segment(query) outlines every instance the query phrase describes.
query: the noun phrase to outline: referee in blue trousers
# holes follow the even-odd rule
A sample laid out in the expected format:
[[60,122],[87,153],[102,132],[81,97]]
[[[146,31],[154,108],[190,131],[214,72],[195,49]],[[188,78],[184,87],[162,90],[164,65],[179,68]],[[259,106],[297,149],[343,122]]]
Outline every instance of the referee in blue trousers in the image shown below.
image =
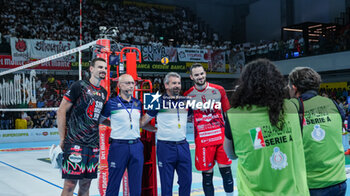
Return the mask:
[[[132,76],[125,74],[119,77],[118,86],[120,90],[120,94],[113,98],[109,99],[104,108],[102,114],[102,121],[109,117],[112,130],[110,137],[110,145],[108,159],[108,167],[109,171],[108,182],[106,193],[106,196],[114,196],[119,195],[120,183],[125,170],[127,168],[128,173],[130,196],[141,196],[141,191],[142,175],[144,160],[143,149],[143,145],[140,139],[140,119],[142,112],[142,106],[141,102],[133,97],[132,96],[135,84]],[[151,131],[157,131],[154,127],[147,124],[144,128],[148,129]]]
[[179,196],[189,196],[191,191],[192,173],[191,157],[188,143],[186,140],[186,128],[188,112],[185,108],[180,106],[185,106],[185,99],[180,99],[179,96],[181,88],[181,79],[180,75],[174,72],[170,72],[165,76],[164,81],[166,92],[166,94],[159,98],[160,108],[159,110],[148,110],[146,114],[142,118],[141,125],[147,124],[152,118],[157,117],[158,130],[157,133],[157,148],[158,166],[160,175],[161,187],[161,196],[172,196],[174,172],[176,170],[178,176],[179,192]]

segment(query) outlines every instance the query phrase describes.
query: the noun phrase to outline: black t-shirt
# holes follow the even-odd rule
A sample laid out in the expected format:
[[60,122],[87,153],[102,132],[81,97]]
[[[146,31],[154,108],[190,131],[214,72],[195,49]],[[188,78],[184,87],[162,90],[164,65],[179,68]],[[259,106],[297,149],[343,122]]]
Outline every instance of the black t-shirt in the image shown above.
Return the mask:
[[95,148],[99,146],[99,130],[98,128],[100,115],[107,97],[107,93],[105,89],[101,87],[96,87],[87,81],[81,80],[72,84],[70,88],[64,96],[64,100],[65,99],[73,104],[72,108],[67,114],[67,133],[65,139],[65,143],[72,144],[76,144],[89,147]]

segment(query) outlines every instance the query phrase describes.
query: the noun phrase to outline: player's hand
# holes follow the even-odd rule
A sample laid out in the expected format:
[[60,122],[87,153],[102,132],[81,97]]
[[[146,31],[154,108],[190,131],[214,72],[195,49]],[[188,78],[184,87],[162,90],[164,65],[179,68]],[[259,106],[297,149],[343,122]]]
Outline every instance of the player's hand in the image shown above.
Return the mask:
[[64,146],[64,142],[62,141],[60,141],[59,145],[63,151]]

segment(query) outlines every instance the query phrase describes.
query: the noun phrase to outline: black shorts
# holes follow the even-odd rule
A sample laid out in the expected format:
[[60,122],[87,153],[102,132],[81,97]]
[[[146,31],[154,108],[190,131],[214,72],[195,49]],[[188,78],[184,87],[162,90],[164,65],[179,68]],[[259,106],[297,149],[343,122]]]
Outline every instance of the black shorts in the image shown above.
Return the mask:
[[97,178],[98,165],[99,161],[99,148],[95,148],[87,147],[82,146],[73,144],[65,144],[63,152],[62,175],[62,179],[84,179],[82,178],[92,179]]

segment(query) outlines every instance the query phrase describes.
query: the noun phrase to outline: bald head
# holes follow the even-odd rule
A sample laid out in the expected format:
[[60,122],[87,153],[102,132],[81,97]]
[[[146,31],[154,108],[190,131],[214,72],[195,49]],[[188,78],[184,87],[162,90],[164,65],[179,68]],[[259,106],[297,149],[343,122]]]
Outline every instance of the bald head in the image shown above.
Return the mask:
[[120,90],[120,96],[122,96],[122,98],[126,100],[130,98],[132,95],[134,90],[134,86],[135,84],[134,80],[131,75],[127,74],[124,74],[120,76],[118,82],[118,86]]
[[130,81],[134,81],[131,75],[128,74],[124,74],[120,76],[118,80],[119,84],[121,82]]

